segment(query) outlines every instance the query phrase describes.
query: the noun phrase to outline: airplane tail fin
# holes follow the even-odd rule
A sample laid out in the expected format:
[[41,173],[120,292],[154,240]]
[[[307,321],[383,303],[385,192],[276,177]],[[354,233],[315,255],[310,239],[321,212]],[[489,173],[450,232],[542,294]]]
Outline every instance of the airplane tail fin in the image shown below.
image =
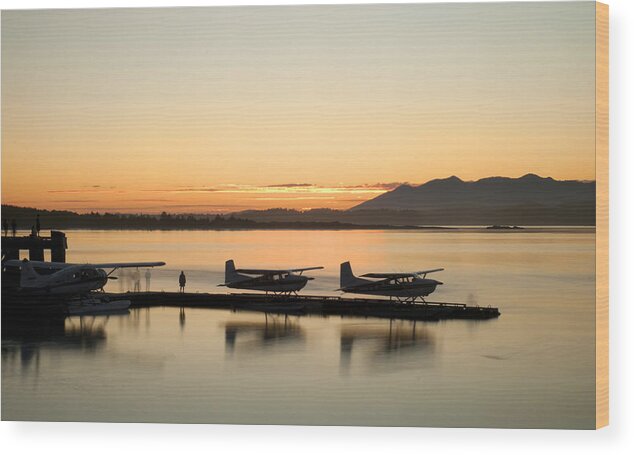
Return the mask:
[[225,284],[227,284],[244,279],[245,277],[236,272],[235,264],[233,260],[229,260],[225,262]]
[[340,264],[340,288],[343,289],[348,287],[366,282],[366,280],[361,279],[357,277],[353,274],[350,262],[345,262]]
[[20,268],[21,268],[20,281],[20,287],[33,287],[40,275],[35,271],[32,265],[28,260],[24,259],[21,263]]

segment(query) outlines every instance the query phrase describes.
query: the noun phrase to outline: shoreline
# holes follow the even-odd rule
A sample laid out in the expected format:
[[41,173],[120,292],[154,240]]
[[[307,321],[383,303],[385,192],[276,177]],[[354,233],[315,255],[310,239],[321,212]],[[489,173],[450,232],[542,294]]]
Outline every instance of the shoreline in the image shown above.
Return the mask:
[[549,232],[563,232],[567,231],[584,232],[596,232],[596,226],[524,226],[520,229],[492,229],[485,226],[480,227],[472,226],[364,226],[339,227],[335,228],[311,227],[278,227],[272,228],[262,227],[228,228],[146,228],[124,227],[102,227],[98,228],[86,227],[67,227],[63,229],[66,231],[114,231],[165,232],[194,231],[198,232],[207,231],[235,231],[239,232],[246,231],[406,231],[439,232],[454,232],[459,233],[463,232],[502,233],[517,234],[526,233]]

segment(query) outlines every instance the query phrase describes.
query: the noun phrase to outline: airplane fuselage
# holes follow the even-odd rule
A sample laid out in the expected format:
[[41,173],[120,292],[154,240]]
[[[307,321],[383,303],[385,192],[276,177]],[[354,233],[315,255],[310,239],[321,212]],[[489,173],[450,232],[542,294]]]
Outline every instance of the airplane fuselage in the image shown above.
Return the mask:
[[269,292],[278,292],[282,293],[291,292],[296,292],[304,288],[310,278],[308,277],[296,275],[287,275],[280,278],[273,279],[266,277],[253,278],[229,283],[226,284],[227,287],[237,289],[244,289]]
[[359,294],[385,296],[406,298],[411,297],[424,297],[429,295],[435,291],[440,282],[432,279],[422,278],[417,278],[408,282],[394,283],[387,284],[383,283],[374,283],[369,281],[366,283],[348,287],[341,288],[342,292]]
[[103,288],[106,284],[108,280],[107,274],[104,270],[100,269],[85,267],[80,268],[76,267],[70,267],[49,275],[41,275],[34,277],[25,277],[21,280],[20,287],[20,292],[36,295],[59,295],[82,294]]

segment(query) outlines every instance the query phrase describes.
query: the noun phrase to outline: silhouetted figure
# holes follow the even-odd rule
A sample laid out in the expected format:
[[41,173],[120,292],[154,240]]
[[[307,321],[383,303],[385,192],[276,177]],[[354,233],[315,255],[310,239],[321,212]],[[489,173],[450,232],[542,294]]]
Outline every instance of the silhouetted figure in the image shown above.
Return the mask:
[[2,227],[4,232],[4,236],[6,237],[8,236],[8,232],[9,228],[8,222],[5,218],[2,222]]
[[38,236],[35,226],[32,226],[31,229],[31,237],[36,237]]
[[134,287],[134,292],[140,292],[140,273],[137,267],[136,269],[133,273]]
[[186,277],[184,273],[184,271],[181,271],[179,278],[179,292],[184,293],[186,282]]
[[149,292],[150,290],[150,286],[151,274],[150,269],[146,269],[145,276],[146,288],[146,292]]
[[12,236],[15,237],[16,237],[17,228],[17,224],[15,219],[14,218],[11,222]]
[[36,222],[35,227],[38,237],[41,229],[40,218],[38,213],[36,216]]

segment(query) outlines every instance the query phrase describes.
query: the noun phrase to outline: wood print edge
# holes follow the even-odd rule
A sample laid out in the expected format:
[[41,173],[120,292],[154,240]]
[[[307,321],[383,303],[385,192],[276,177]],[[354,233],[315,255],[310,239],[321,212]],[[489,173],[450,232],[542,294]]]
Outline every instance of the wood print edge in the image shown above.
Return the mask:
[[609,421],[609,333],[608,329],[609,317],[609,195],[609,127],[608,123],[609,113],[609,9],[608,5],[596,2],[595,28],[596,45],[595,52],[595,69],[596,73],[595,88],[595,110],[596,196],[596,305],[595,321],[596,379],[595,387],[596,397],[595,407],[596,415],[595,425],[597,429],[608,425]]

